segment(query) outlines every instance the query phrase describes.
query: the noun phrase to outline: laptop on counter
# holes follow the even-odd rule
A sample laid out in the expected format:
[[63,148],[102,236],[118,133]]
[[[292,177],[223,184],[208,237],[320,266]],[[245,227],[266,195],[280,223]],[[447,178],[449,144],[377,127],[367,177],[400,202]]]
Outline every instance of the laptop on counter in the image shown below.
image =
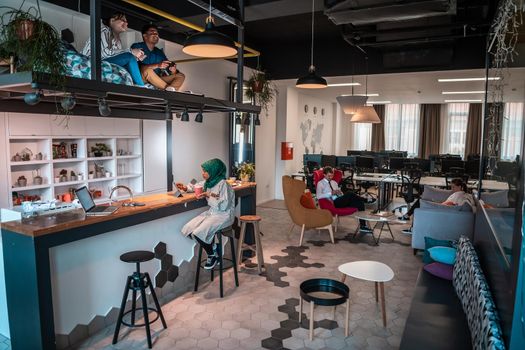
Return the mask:
[[96,205],[87,187],[85,186],[75,190],[76,195],[78,199],[85,212],[86,216],[103,216],[110,215],[116,211],[119,208],[115,206],[110,206]]

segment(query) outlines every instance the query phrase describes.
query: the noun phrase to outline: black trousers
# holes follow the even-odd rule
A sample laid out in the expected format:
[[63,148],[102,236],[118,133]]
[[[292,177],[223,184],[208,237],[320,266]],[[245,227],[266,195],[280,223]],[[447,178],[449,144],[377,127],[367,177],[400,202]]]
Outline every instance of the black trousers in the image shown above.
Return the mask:
[[207,254],[208,255],[212,255],[214,254],[213,247],[213,242],[208,244],[203,241],[196,236],[194,235],[191,236],[203,247]]
[[[339,197],[334,200],[334,206],[337,208],[353,207],[358,209],[358,211],[365,211],[365,201],[367,200],[351,192],[347,192],[342,196]],[[361,227],[365,227],[367,223],[363,220],[359,220]]]
[[358,209],[358,211],[364,211],[365,209],[365,199],[351,192],[348,192],[342,196],[339,197],[334,200],[334,206],[337,208],[353,207]]

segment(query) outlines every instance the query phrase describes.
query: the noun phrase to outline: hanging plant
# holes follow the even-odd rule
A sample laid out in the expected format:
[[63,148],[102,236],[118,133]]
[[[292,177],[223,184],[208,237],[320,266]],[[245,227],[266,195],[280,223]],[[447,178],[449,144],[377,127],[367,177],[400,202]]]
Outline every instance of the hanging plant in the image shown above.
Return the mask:
[[272,81],[267,78],[266,72],[258,70],[253,72],[250,78],[247,83],[247,88],[245,93],[246,97],[247,97],[255,101],[255,104],[261,106],[261,109],[268,113],[268,108],[273,101],[277,94],[277,91]]
[[42,18],[38,0],[35,6],[31,6],[26,10],[22,10],[23,2],[19,9],[8,7],[0,7],[1,10],[6,10],[0,18],[0,52],[12,56],[16,57],[16,66],[18,71],[32,71],[37,73],[46,73],[50,75],[50,83],[58,87],[62,87],[64,83],[65,65],[65,57],[62,47],[60,35],[54,27],[42,20]]

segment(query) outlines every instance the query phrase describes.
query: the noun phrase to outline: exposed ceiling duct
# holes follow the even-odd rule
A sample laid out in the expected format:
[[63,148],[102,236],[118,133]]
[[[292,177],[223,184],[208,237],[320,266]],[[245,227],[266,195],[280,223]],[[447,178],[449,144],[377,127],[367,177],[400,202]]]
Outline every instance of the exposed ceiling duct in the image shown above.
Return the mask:
[[327,8],[324,13],[337,25],[347,24],[360,25],[371,24],[383,22],[387,22],[404,21],[408,20],[435,16],[452,15],[456,15],[456,0],[433,0],[419,1],[415,0],[409,1],[375,0],[343,0],[338,2],[330,1],[324,1]]

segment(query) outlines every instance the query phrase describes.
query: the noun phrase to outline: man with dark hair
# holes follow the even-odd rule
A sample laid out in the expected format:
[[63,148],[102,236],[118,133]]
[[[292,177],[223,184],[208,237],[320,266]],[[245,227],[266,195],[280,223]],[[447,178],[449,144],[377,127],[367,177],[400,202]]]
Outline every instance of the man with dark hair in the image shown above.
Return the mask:
[[153,24],[148,24],[143,27],[141,31],[142,32],[143,42],[134,43],[130,49],[140,49],[144,52],[145,57],[140,63],[140,69],[143,80],[155,86],[157,89],[169,91],[178,91],[185,80],[185,75],[177,70],[176,64],[168,60],[163,51],[155,46],[159,41],[158,27]]
[[[338,184],[333,180],[334,172],[332,167],[327,166],[323,168],[324,178],[318,182],[316,189],[316,195],[317,199],[324,199],[332,200],[336,208],[352,207],[358,209],[358,211],[365,211],[365,199],[351,192],[343,193],[339,188]],[[360,231],[363,232],[373,232],[366,224],[365,220],[360,220]]]

